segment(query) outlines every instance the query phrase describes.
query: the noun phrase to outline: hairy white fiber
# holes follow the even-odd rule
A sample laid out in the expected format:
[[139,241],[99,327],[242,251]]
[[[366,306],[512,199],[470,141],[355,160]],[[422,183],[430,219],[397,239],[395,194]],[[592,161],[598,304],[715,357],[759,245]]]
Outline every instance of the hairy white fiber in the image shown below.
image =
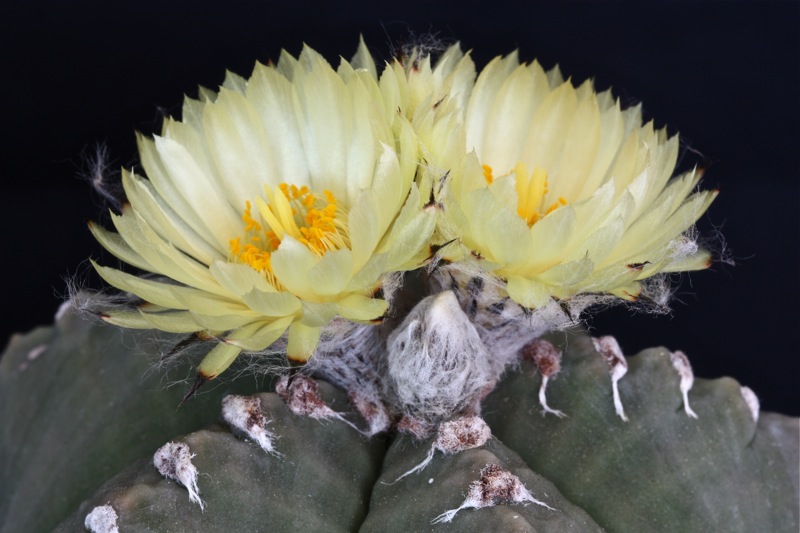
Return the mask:
[[177,482],[184,486],[187,490],[191,501],[197,503],[203,511],[206,504],[200,498],[197,483],[198,471],[191,461],[195,455],[191,453],[188,445],[180,442],[169,442],[157,450],[153,459],[154,465],[161,475]]
[[387,365],[384,377],[385,395],[395,409],[404,414],[433,421],[442,420],[465,409],[475,403],[498,378],[502,369],[493,362],[476,329],[462,310],[454,293],[449,290],[436,295],[425,298],[412,310],[403,322],[389,337],[387,344]]
[[495,506],[499,504],[528,503],[533,503],[554,511],[555,509],[536,499],[523,484],[518,477],[494,464],[487,464],[480,472],[480,478],[470,484],[467,496],[464,501],[458,508],[446,511],[432,520],[432,523],[446,523],[451,522],[457,513],[464,509],[471,508],[478,509]]
[[436,449],[447,455],[452,455],[468,449],[476,448],[484,445],[492,437],[491,430],[484,420],[478,416],[464,416],[443,423],[439,426],[436,437],[425,459],[420,463],[396,479],[394,483],[411,474],[423,470],[433,459]]
[[364,433],[369,436],[385,431],[391,426],[391,420],[388,410],[381,396],[381,367],[385,362],[385,335],[382,328],[378,326],[358,324],[341,319],[335,319],[324,329],[320,344],[314,357],[308,362],[306,369],[309,373],[324,379],[347,391],[350,397],[351,403],[368,424],[368,428]]
[[360,432],[359,428],[345,418],[342,414],[335,411],[323,401],[319,393],[317,381],[308,376],[298,374],[293,376],[282,376],[277,382],[275,391],[293,413],[299,416],[303,416],[315,419],[337,419]]
[[96,506],[86,517],[84,523],[85,528],[92,533],[119,533],[117,522],[118,516],[115,510],[110,505]]
[[542,382],[540,387],[538,396],[543,415],[550,413],[560,418],[567,416],[562,411],[553,409],[548,406],[546,395],[546,389],[551,377],[554,378],[560,372],[562,353],[551,343],[543,339],[537,339],[524,347],[521,352],[522,357],[533,362],[537,367],[542,376]]
[[693,387],[694,377],[692,368],[687,356],[682,351],[670,352],[671,363],[681,379],[679,385],[682,396],[686,415],[692,418],[699,418],[689,404],[688,392]]
[[624,421],[628,421],[622,404],[618,386],[618,381],[628,372],[628,364],[615,338],[611,336],[605,336],[597,338],[593,338],[594,347],[600,355],[604,357],[609,367],[609,371],[612,381],[612,390],[615,409],[618,416]]
[[222,399],[222,416],[225,421],[235,431],[241,433],[258,444],[265,452],[276,455],[280,455],[276,450],[274,445],[275,435],[266,427],[270,423],[262,412],[259,398],[255,396],[250,397],[235,395],[229,395]]
[[580,324],[580,314],[589,307],[606,304],[611,301],[612,297],[590,294],[576,296],[569,301],[559,302],[551,299],[547,304],[535,309],[524,308],[508,297],[504,282],[490,273],[479,270],[469,262],[449,264],[436,270],[431,277],[432,291],[449,290],[455,293],[462,309],[475,328],[484,344],[492,353],[491,362],[500,374],[510,364],[516,363],[519,349],[548,332],[561,330]]

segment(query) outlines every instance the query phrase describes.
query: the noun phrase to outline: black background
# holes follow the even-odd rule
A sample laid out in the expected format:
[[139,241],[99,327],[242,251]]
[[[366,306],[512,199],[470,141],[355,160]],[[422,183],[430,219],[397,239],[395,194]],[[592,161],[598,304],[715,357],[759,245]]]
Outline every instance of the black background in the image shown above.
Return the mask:
[[[216,88],[226,69],[248,76],[255,61],[277,59],[281,47],[297,55],[304,41],[334,61],[352,55],[361,32],[379,61],[390,57],[393,48],[433,36],[447,43],[460,40],[481,67],[493,56],[519,48],[523,60],[538,59],[547,69],[558,63],[577,83],[593,76],[598,89],[613,88],[625,105],[643,102],[645,116],[682,134],[684,169],[697,164],[708,168],[703,187],[719,187],[722,193],[699,225],[714,247],[736,262],[717,262],[711,270],[683,276],[671,316],[650,317],[618,308],[590,319],[595,334],[614,334],[629,355],[652,344],[686,351],[700,377],[733,376],[759,394],[764,409],[800,415],[798,332],[800,291],[800,2],[559,2],[404,2],[246,3],[197,0],[193,2],[4,2],[0,25],[2,63],[2,188],[0,217],[4,302],[0,344],[12,333],[50,322],[65,292],[65,278],[74,277],[95,288],[101,285],[84,260],[105,257],[84,226],[88,220],[105,220],[103,201],[78,174],[96,142],[106,143],[115,167],[136,165],[134,130],[157,133],[163,113],[178,116],[183,93],[194,94],[198,84]],[[720,230],[726,244],[713,236]]]

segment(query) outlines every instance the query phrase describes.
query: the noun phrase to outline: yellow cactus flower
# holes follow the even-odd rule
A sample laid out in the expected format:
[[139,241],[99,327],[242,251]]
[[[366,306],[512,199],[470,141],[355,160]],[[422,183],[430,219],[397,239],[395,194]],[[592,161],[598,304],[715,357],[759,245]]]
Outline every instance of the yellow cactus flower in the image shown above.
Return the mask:
[[564,81],[557,68],[547,72],[537,63],[519,64],[516,53],[490,62],[477,78],[462,109],[463,149],[460,161],[453,161],[453,151],[441,152],[438,165],[451,170],[443,190],[444,217],[440,229],[443,241],[458,241],[442,250],[445,260],[471,262],[501,281],[509,297],[525,308],[536,308],[585,293],[609,294],[632,301],[641,293],[642,281],[661,273],[707,268],[711,256],[686,234],[716,196],[716,191],[693,192],[701,176],[696,170],[671,179],[678,155],[678,139],[642,122],[639,106],[623,110],[608,90],[597,94],[589,81],[576,88],[570,81]]
[[434,63],[430,55],[415,50],[390,62],[380,76],[380,87],[388,106],[410,121],[419,140],[420,172],[418,176],[418,182],[424,195],[429,199],[433,183],[450,169],[437,166],[440,161],[451,161],[463,154],[463,111],[474,83],[476,73],[474,64],[469,55],[462,52],[459,44],[447,48]]
[[121,260],[157,276],[140,277],[95,264],[97,271],[109,284],[140,297],[145,303],[136,308],[108,310],[103,317],[108,322],[131,328],[152,328],[179,333],[196,333],[219,341],[200,364],[199,376],[210,380],[225,370],[242,351],[262,351],[287,331],[288,358],[305,362],[314,352],[322,330],[335,315],[359,322],[377,321],[387,310],[387,301],[374,296],[388,273],[415,268],[429,253],[428,246],[436,215],[425,208],[414,180],[417,170],[417,139],[408,121],[386,105],[374,72],[358,66],[369,55],[362,43],[353,65],[343,60],[337,72],[318,54],[306,47],[297,59],[284,52],[275,67],[258,64],[249,80],[229,73],[218,94],[203,89],[200,100],[185,99],[182,121],[167,119],[160,137],[139,139],[141,162],[147,177],[124,171],[123,184],[129,201],[120,215],[111,215],[117,234],[92,224],[90,229],[103,246]]

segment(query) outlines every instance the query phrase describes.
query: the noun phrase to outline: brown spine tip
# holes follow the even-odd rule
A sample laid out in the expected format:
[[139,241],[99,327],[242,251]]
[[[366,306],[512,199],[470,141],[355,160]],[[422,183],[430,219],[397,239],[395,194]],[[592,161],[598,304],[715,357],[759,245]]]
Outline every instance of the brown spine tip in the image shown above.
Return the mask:
[[440,203],[436,201],[433,188],[431,190],[429,197],[428,203],[424,205],[424,209],[429,209],[431,208],[439,210],[443,210],[444,206]]
[[428,259],[432,259],[438,252],[451,244],[457,241],[459,239],[452,239],[442,244],[433,244],[429,246],[429,255]]
[[641,271],[646,265],[650,264],[650,261],[643,261],[645,262],[631,263],[626,265],[628,268],[634,271]]
[[195,381],[189,390],[184,396],[179,405],[179,407],[181,406],[195,395],[200,388],[210,379],[213,379],[213,377],[206,377],[198,372]]

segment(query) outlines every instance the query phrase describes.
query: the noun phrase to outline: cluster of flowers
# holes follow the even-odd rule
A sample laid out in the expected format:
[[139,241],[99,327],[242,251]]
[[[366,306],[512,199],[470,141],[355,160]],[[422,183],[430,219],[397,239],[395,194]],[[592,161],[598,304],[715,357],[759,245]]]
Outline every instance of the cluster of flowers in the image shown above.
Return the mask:
[[289,359],[305,362],[315,353],[323,329],[336,317],[367,325],[387,315],[389,286],[398,273],[437,263],[457,283],[461,272],[493,282],[494,299],[512,301],[525,311],[589,294],[637,299],[644,281],[664,273],[705,268],[711,257],[686,233],[715,197],[716,191],[694,191],[701,175],[694,171],[671,179],[677,159],[678,139],[642,122],[640,107],[623,109],[608,91],[596,93],[589,81],[576,88],[555,69],[546,72],[538,63],[520,64],[515,53],[492,60],[480,73],[457,45],[448,49],[434,62],[422,54],[390,60],[380,73],[363,41],[353,59],[334,67],[308,47],[296,58],[284,52],[275,66],[257,65],[249,80],[229,73],[218,93],[202,90],[199,99],[185,99],[182,121],[167,119],[160,136],[139,139],[141,163],[148,178],[124,171],[122,179],[128,203],[112,218],[116,233],[91,224],[96,239],[117,258],[155,276],[137,276],[94,263],[106,282],[141,299],[139,305],[109,310],[102,317],[111,324],[202,336],[216,343],[198,367],[202,379],[216,378],[243,352],[261,352],[283,337]]

